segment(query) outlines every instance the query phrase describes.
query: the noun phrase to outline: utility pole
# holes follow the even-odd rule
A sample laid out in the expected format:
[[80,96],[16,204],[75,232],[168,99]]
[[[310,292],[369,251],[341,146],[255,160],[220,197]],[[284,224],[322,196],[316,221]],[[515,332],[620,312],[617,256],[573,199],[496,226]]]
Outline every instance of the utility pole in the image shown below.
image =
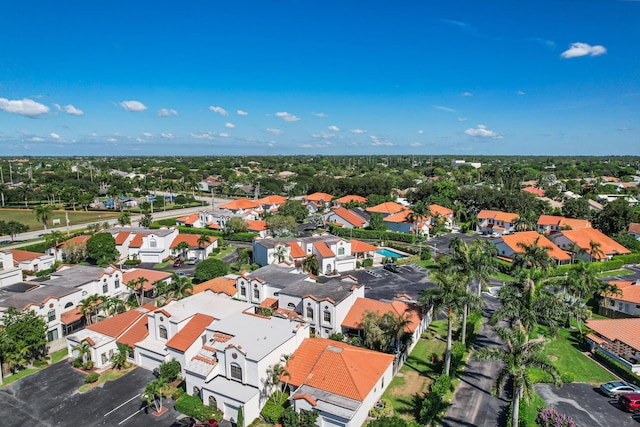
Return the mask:
[[12,173],[12,167],[11,163],[9,163],[10,175],[10,181],[11,185],[13,184]]

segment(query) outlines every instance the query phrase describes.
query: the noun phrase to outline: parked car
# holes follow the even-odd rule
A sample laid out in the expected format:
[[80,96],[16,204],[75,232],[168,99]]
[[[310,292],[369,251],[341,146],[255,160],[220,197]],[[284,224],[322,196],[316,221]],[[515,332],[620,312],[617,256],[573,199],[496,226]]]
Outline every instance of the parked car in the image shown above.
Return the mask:
[[182,258],[176,258],[173,263],[173,267],[179,267],[183,264],[184,260],[183,262]]
[[394,263],[386,263],[388,264],[384,264],[384,269],[394,273],[399,273],[399,271],[398,266]]
[[640,414],[640,393],[628,393],[619,395],[619,404],[622,409],[628,412],[632,412],[636,415]]
[[197,262],[197,258],[195,257],[191,257],[190,259],[189,257],[187,264],[190,265],[195,265]]
[[614,381],[605,383],[600,386],[600,391],[604,394],[609,397],[615,397],[621,394],[626,393],[640,393],[640,388],[634,385],[621,381]]

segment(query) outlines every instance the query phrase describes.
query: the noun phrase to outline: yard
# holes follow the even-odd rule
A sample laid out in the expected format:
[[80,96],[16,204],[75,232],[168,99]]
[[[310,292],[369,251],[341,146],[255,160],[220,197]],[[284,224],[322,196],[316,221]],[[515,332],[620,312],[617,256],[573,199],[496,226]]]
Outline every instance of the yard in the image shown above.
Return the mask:
[[52,364],[54,364],[64,359],[68,356],[68,352],[66,348],[58,351],[51,354],[47,363],[37,366],[30,367],[16,372],[15,374],[9,375],[4,378],[2,384],[0,384],[0,387],[10,384],[20,379],[30,375],[43,369]]
[[[89,211],[72,211],[56,210],[52,212],[51,220],[48,223],[48,228],[52,227],[52,219],[60,219],[60,226],[66,226],[66,215],[68,214],[69,220],[71,225],[75,225],[83,223],[90,223],[101,222],[118,218],[119,212]],[[38,230],[42,230],[43,226],[41,222],[37,221],[34,211],[30,209],[0,209],[0,221],[18,221],[28,226],[30,231]]]

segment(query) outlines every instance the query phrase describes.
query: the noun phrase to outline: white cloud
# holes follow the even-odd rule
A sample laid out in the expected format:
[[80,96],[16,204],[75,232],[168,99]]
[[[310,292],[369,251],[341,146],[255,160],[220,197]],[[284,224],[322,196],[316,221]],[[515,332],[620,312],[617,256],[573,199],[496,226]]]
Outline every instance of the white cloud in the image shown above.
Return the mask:
[[138,112],[145,111],[148,107],[139,101],[134,100],[130,100],[128,101],[123,101],[119,104],[125,111],[134,112]]
[[468,91],[466,91],[461,94],[464,97],[472,97],[473,95],[474,94]]
[[457,111],[453,109],[448,107],[444,106],[435,105],[434,108],[440,110],[448,112],[455,112]]
[[225,127],[231,129],[235,128],[236,127],[233,123],[227,122],[226,124],[225,122]]
[[457,118],[458,122],[464,122],[468,119],[467,118],[459,117]]
[[60,141],[65,140],[59,134],[52,132],[51,131],[50,136],[51,138],[55,140]]
[[424,131],[423,130],[419,130],[418,129],[417,134],[424,134]]
[[43,142],[44,140],[43,138],[37,137],[35,136],[31,138],[27,141],[34,142]]
[[198,134],[191,133],[190,135],[192,138],[206,140],[214,140],[215,138],[212,133],[208,132],[207,133],[203,132]]
[[223,108],[218,106],[209,106],[209,109],[215,113],[219,114],[223,116],[228,116],[228,112]]
[[178,116],[178,112],[174,109],[171,109],[163,108],[159,110],[157,114],[159,117]]
[[148,132],[143,132],[142,135],[146,138],[152,138],[154,135],[152,133]]
[[418,142],[414,142],[410,143],[410,146],[413,147],[419,147],[423,145],[422,143]]
[[241,110],[237,110],[237,115],[242,116],[247,116],[249,113],[245,111]]
[[111,142],[113,143],[117,142],[117,139],[112,137],[106,139],[107,142]]
[[84,115],[84,112],[82,110],[78,109],[72,105],[70,104],[63,107],[62,107],[64,111],[68,114],[73,115],[80,116]]
[[488,129],[483,125],[478,125],[476,129],[472,128],[466,130],[465,133],[470,136],[484,138],[502,139],[502,136]]
[[598,45],[592,46],[586,43],[576,42],[571,44],[569,49],[565,51],[561,54],[561,57],[566,58],[571,58],[585,56],[598,56],[603,54],[607,52],[607,50],[604,46]]
[[312,138],[327,139],[331,138],[335,136],[334,134],[329,134],[322,132],[318,132],[320,133],[315,133],[310,135]]
[[266,131],[273,134],[278,135],[279,135],[283,134],[283,131],[279,129],[273,128],[267,128]]
[[370,136],[371,144],[373,146],[393,146],[394,144],[390,141],[387,139],[381,139],[376,136]]
[[0,98],[0,109],[9,113],[19,114],[24,116],[34,118],[48,113],[50,109],[45,105],[24,97],[22,100],[9,100],[5,98]]
[[320,112],[321,113],[313,113],[311,114],[317,117],[324,118],[328,117],[328,115],[324,113]]
[[356,134],[362,134],[367,132],[366,130],[358,129],[351,129],[350,132]]
[[162,133],[159,135],[163,138],[171,140],[176,138],[175,137],[172,133]]
[[299,121],[301,119],[300,118],[294,115],[287,112],[278,112],[277,111],[276,116],[282,118],[284,121],[291,122]]
[[224,133],[220,133],[219,136],[221,137],[225,137],[225,138],[230,136],[230,134],[226,133],[222,132]]
[[526,93],[524,91],[520,90],[519,89],[516,93],[517,95],[522,96],[526,95]]
[[331,131],[338,132],[340,131],[339,127],[335,126],[336,125],[331,125],[330,127],[329,125],[327,129]]

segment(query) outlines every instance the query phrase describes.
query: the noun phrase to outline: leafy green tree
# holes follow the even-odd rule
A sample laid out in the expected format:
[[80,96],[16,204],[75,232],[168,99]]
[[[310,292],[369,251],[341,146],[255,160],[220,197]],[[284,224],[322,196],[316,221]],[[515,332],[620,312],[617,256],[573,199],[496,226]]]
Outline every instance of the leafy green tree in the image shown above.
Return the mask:
[[369,227],[373,230],[380,231],[386,231],[387,229],[386,225],[383,218],[381,214],[377,212],[375,212],[371,214],[371,215],[369,223]]
[[406,337],[405,328],[410,323],[410,319],[406,316],[396,315],[390,311],[383,314],[371,311],[367,311],[362,316],[361,323],[363,331],[364,339],[363,343],[366,348],[377,351],[391,353],[394,348],[399,351],[404,344],[403,336]]
[[590,210],[589,206],[588,199],[580,197],[576,199],[572,198],[564,201],[562,211],[565,217],[572,218],[584,219],[589,218]]
[[117,221],[120,226],[131,225],[131,213],[128,211],[123,211],[118,217]]
[[22,233],[27,232],[30,228],[26,225],[14,220],[8,222],[0,221],[0,234],[5,235],[9,235],[12,241],[14,241],[16,235]]
[[284,234],[288,234],[294,232],[297,228],[297,223],[294,217],[280,214],[275,214],[277,215],[272,215],[266,219],[267,228],[271,230],[276,236],[280,236]]
[[20,367],[25,365],[34,359],[44,354],[45,348],[47,343],[46,339],[47,323],[44,317],[37,315],[34,311],[30,310],[22,312],[13,307],[9,307],[0,320],[0,329],[2,332],[0,335],[0,364],[7,363],[13,371]]
[[224,228],[225,234],[231,234],[244,232],[248,232],[248,224],[243,218],[239,217],[233,217],[224,223]]
[[116,261],[119,254],[117,250],[114,237],[109,232],[101,232],[95,234],[87,240],[86,247],[88,257],[91,262],[100,266],[105,266]]
[[223,261],[213,258],[207,258],[198,264],[194,272],[194,278],[199,282],[203,282],[218,277],[228,274],[228,267]]
[[607,204],[604,208],[597,216],[594,221],[594,226],[608,236],[612,236],[624,231],[626,231],[628,224],[632,222],[639,222],[640,216],[638,208],[632,208],[626,200],[622,199],[618,199]]
[[53,206],[44,204],[37,206],[33,209],[37,221],[40,221],[43,225],[45,231],[47,228],[47,223],[51,218],[53,210]]
[[522,395],[528,403],[534,393],[532,380],[530,376],[530,368],[536,368],[549,375],[558,387],[560,383],[560,373],[541,352],[546,342],[544,338],[528,340],[523,330],[519,328],[512,330],[505,328],[495,328],[496,334],[505,342],[503,346],[484,347],[478,350],[474,356],[477,360],[499,361],[503,364],[492,387],[493,396],[499,396],[507,383],[511,384],[511,400],[512,427],[518,427],[519,407],[519,402]]
[[180,374],[181,370],[180,364],[177,360],[173,359],[169,361],[162,362],[159,367],[159,377],[166,379],[167,382],[171,382],[177,379]]
[[301,201],[297,200],[289,200],[280,207],[278,211],[279,215],[288,216],[292,216],[297,223],[302,223],[306,219],[309,214],[308,209],[303,205]]
[[304,270],[309,272],[314,275],[318,275],[320,267],[318,259],[316,255],[314,254],[313,254],[306,257],[303,263],[303,268]]

